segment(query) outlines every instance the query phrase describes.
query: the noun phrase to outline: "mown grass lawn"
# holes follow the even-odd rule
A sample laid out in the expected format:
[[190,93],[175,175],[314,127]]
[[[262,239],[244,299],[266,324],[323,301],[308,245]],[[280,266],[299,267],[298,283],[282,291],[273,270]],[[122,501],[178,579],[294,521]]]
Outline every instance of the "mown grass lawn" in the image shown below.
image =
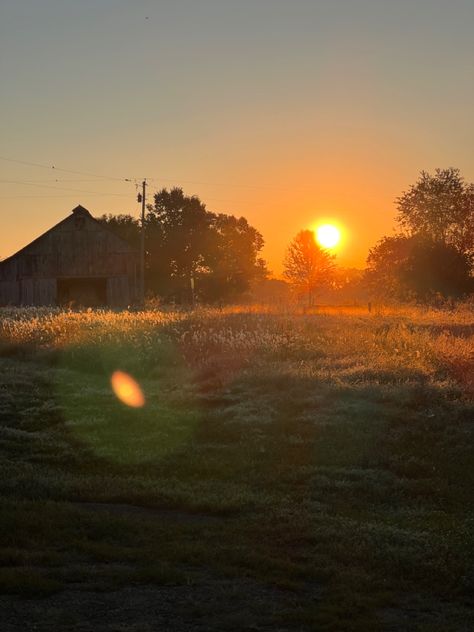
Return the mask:
[[[474,577],[473,317],[471,311],[316,314],[279,313],[240,309],[218,311],[121,313],[5,310],[0,314],[0,615],[8,629],[88,629],[153,630],[157,622],[171,630],[284,630],[457,632],[472,629]],[[112,395],[110,376],[116,368],[130,373],[140,383],[147,401],[142,409],[127,408]]]

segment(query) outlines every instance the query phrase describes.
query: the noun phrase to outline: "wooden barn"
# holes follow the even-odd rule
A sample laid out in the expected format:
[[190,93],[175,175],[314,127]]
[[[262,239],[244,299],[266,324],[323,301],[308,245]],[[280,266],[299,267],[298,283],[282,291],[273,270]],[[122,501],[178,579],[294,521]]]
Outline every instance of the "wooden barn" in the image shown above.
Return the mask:
[[15,254],[0,262],[0,305],[32,305],[36,306],[53,305],[99,307],[97,306],[124,307],[136,300],[138,287],[137,268],[138,259],[136,251],[128,244],[91,216],[87,209],[77,206],[67,217]]

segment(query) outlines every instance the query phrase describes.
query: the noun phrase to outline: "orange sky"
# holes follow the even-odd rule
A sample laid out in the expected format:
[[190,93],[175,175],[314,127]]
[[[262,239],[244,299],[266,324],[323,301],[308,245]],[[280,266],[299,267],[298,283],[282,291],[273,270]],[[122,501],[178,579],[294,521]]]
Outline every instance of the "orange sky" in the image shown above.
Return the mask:
[[0,26],[0,75],[2,86],[1,157],[89,173],[94,177],[0,160],[0,257],[8,256],[82,204],[94,214],[126,212],[138,215],[134,185],[119,179],[150,177],[150,193],[163,186],[181,185],[187,194],[197,194],[212,211],[243,215],[262,232],[266,242],[264,254],[272,271],[279,276],[286,245],[300,229],[312,227],[321,219],[335,218],[347,231],[337,257],[341,265],[363,267],[369,247],[394,228],[394,198],[415,181],[421,169],[458,166],[468,181],[474,180],[473,66],[474,46],[471,29],[474,18],[474,5],[466,0],[426,0],[391,2],[387,0],[320,0],[202,1],[158,4],[149,0],[66,3],[55,0],[2,4]]
[[[160,186],[182,185],[187,194],[198,194],[210,211],[242,214],[263,233],[266,244],[263,253],[275,277],[281,274],[284,252],[290,240],[303,228],[313,228],[320,222],[335,221],[343,227],[343,239],[336,251],[339,264],[348,267],[363,267],[368,250],[382,235],[391,233],[394,226],[395,207],[392,201],[406,185],[417,178],[416,165],[403,165],[394,158],[380,163],[357,160],[357,146],[345,156],[332,156],[328,150],[326,161],[308,158],[307,167],[297,161],[289,161],[283,166],[269,156],[262,157],[263,166],[256,165],[254,172],[240,165],[215,165],[216,183],[211,183],[211,172],[196,170],[191,166],[184,170],[182,179],[150,180],[150,194]],[[21,193],[26,196],[2,201],[2,228],[0,238],[1,256],[8,256],[67,215],[74,206],[81,203],[96,216],[106,212],[127,212],[139,217],[139,206],[136,201],[135,184],[95,179],[84,183],[85,177],[62,173],[54,183],[54,171],[22,166],[21,177],[31,181],[35,186],[21,186]],[[48,190],[35,185],[74,188],[105,192],[102,196],[58,190],[51,198]],[[74,165],[64,164],[81,169],[90,169],[90,162],[77,161]],[[17,165],[8,164],[13,179],[18,178]],[[105,173],[104,166],[98,162],[93,169],[99,173]],[[126,173],[120,164],[110,173]],[[236,174],[234,181],[225,180],[229,171]],[[114,159],[112,155],[106,165],[113,164]],[[441,163],[428,163],[429,169]],[[255,178],[255,171],[262,174],[262,178]],[[104,195],[110,192],[117,194],[112,196]]]

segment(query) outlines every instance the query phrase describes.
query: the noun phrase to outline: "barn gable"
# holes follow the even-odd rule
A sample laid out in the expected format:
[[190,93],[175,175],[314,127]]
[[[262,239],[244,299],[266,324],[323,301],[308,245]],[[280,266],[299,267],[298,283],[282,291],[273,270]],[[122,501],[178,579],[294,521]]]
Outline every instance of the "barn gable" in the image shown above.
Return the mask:
[[130,245],[92,217],[88,210],[78,205],[67,217],[29,244],[0,264],[0,305],[88,305],[126,306],[136,299],[137,281],[136,277],[137,259],[136,253]]

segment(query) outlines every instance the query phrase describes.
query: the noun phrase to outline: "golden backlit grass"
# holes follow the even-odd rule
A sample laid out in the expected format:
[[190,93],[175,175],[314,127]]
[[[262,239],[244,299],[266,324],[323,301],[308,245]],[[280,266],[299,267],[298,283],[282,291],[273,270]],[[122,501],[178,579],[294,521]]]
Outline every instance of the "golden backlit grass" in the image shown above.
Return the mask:
[[[283,361],[301,360],[301,370],[323,372],[343,380],[364,367],[371,370],[422,371],[427,379],[438,379],[438,371],[444,369],[468,388],[472,388],[474,332],[472,304],[463,304],[450,311],[407,307],[378,307],[369,315],[365,309],[321,307],[311,315],[294,310],[280,311],[256,307],[234,307],[220,310],[203,308],[192,311],[158,311],[124,312],[96,311],[69,312],[38,308],[1,310],[0,323],[0,344],[4,348],[47,350],[77,350],[78,354],[109,347],[132,350],[126,362],[140,370],[157,364],[156,352],[172,347],[176,359],[191,360],[196,364],[205,364],[211,355],[240,354],[251,357],[253,363],[272,355]],[[321,361],[304,366],[306,360],[313,360],[322,355]]]
[[[204,588],[198,600],[211,629],[247,629],[253,625],[294,630],[433,630],[459,632],[471,617],[474,555],[472,493],[474,482],[472,417],[474,326],[471,308],[467,305],[448,311],[397,307],[372,310],[324,308],[312,313],[244,306],[220,310],[122,312],[2,309],[0,319],[0,511],[0,588],[4,593],[45,595],[77,585],[108,592],[125,585],[185,586],[190,595],[195,582]],[[144,406],[133,408],[117,400],[109,382],[115,370],[131,375],[144,393]],[[219,608],[210,595],[230,579],[234,591],[220,590]]]

